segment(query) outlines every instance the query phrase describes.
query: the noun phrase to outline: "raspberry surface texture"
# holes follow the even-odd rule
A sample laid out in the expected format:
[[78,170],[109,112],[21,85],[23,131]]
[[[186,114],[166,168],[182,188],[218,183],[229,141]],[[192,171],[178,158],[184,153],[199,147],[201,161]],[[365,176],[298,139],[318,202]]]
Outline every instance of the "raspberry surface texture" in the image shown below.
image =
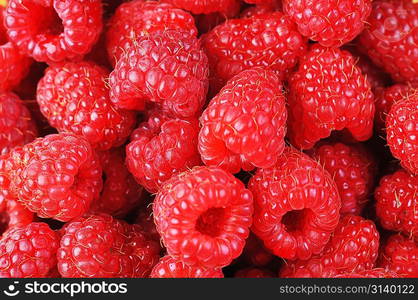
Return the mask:
[[177,7],[190,11],[195,14],[207,14],[215,12],[219,12],[228,16],[232,16],[236,14],[240,7],[240,0],[203,0],[205,1],[197,0],[162,0],[162,2],[170,3]]

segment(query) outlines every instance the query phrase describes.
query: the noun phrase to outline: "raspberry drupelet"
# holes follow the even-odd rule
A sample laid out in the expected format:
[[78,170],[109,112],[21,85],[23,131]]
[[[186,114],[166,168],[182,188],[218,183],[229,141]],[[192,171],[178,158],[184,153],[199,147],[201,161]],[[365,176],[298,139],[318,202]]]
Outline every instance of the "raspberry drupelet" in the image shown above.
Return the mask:
[[150,275],[151,278],[223,278],[224,276],[221,269],[206,269],[199,266],[190,266],[168,255],[160,259],[160,260],[154,267]]
[[129,48],[123,56],[117,63],[115,69],[111,72],[109,81],[111,89],[110,94],[111,100],[118,108],[133,110],[144,110],[147,102],[155,103],[163,109],[178,117],[191,117],[199,114],[206,99],[208,84],[208,60],[197,39],[187,31],[175,30],[166,30],[151,34],[137,41],[134,46]]
[[315,44],[306,56],[301,60],[298,70],[291,75],[289,82],[290,93],[288,98],[289,112],[289,137],[293,146],[303,149],[310,149],[321,139],[329,137],[332,131],[340,131],[344,129],[357,141],[364,141],[369,139],[373,134],[374,99],[370,84],[366,77],[356,65],[355,59],[348,51],[337,49],[328,48]]
[[6,232],[0,241],[0,278],[33,278],[48,277],[49,273],[54,269],[57,263],[56,255],[59,244],[59,234],[50,229],[46,223],[31,223],[23,227],[14,228]]
[[6,12],[5,23],[9,39],[17,45],[20,50],[38,61],[52,63],[81,58],[90,51],[92,47],[98,39],[102,28],[102,4],[101,0],[49,0],[45,1],[33,0],[9,0]]
[[109,98],[109,89],[105,82],[109,75],[109,71],[102,67],[90,62],[67,62],[56,64],[46,69],[44,77],[39,81],[37,91],[37,99],[41,112],[48,120],[51,125],[61,132],[72,132],[85,138],[98,150],[106,150],[122,145],[136,125],[136,116],[134,112],[127,111],[116,108]]
[[5,172],[10,182],[9,189],[10,196],[16,199],[31,211],[43,218],[53,218],[60,221],[66,222],[81,216],[87,212],[92,202],[98,199],[102,186],[102,170],[97,156],[86,139],[68,133],[49,135],[43,138],[39,138],[25,146],[16,148],[9,153],[9,157],[6,162]]
[[109,28],[106,34],[106,45],[109,58],[113,66],[134,43],[134,42],[142,37],[157,31],[163,31],[168,29],[183,30],[190,31],[192,36],[197,36],[197,30],[192,15],[167,3],[159,3],[155,1],[144,2],[143,0],[136,0],[124,3],[119,6],[109,22]]
[[284,150],[285,142],[287,114],[285,98],[282,91],[282,85],[279,79],[273,72],[259,68],[255,68],[241,72],[230,80],[223,88],[216,97],[212,99],[200,119],[202,127],[199,134],[199,149],[203,162],[207,165],[214,165],[236,174],[242,169],[248,171],[257,167],[262,168],[267,168],[274,165],[278,157]]
[[165,183],[157,195],[153,206],[154,220],[163,242],[167,249],[168,254],[188,265],[195,265],[207,268],[220,268],[230,264],[233,260],[241,254],[252,222],[253,208],[253,200],[251,192],[245,188],[244,184],[230,174],[216,167],[196,167],[191,170],[180,174]]
[[254,196],[255,215],[252,230],[263,242],[265,246],[277,256],[288,259],[308,259],[313,255],[321,253],[338,223],[341,203],[337,187],[331,176],[315,161],[306,155],[292,148],[286,148],[284,152],[273,167],[265,169],[258,169],[249,182],[249,188]]
[[66,224],[62,230],[62,236],[59,248],[57,253],[59,273],[64,277],[77,278],[141,278],[148,277],[153,267],[159,260],[160,247],[158,242],[148,239],[144,233],[135,225],[130,225],[124,221],[115,219],[108,215],[104,214],[98,215],[91,215],[80,218]]

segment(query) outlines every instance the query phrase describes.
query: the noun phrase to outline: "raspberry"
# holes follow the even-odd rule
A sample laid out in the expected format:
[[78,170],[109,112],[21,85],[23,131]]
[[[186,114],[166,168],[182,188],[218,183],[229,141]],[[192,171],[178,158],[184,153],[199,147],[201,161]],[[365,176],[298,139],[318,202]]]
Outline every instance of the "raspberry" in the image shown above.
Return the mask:
[[371,12],[372,8],[372,0],[331,0],[318,2],[310,0],[283,0],[284,11],[297,23],[300,33],[314,41],[319,42],[322,46],[329,47],[339,47],[353,40],[364,28],[365,23]]
[[155,223],[169,254],[175,258],[189,265],[199,265],[206,268],[217,268],[225,266],[231,263],[233,259],[239,256],[244,248],[245,240],[248,236],[253,214],[253,199],[250,191],[245,188],[244,184],[230,174],[216,167],[196,167],[190,171],[182,173],[174,177],[165,184],[157,195],[153,207]]
[[374,269],[366,270],[356,273],[349,272],[347,273],[340,274],[334,277],[335,278],[398,278],[399,276],[394,272],[380,268],[376,268]]
[[137,181],[147,189],[150,193],[156,193],[164,183],[174,175],[187,170],[190,168],[201,164],[200,156],[197,150],[197,144],[199,128],[198,120],[192,119],[188,120],[174,119],[167,119],[158,112],[150,116],[150,119],[159,120],[153,124],[153,120],[140,124],[139,128],[134,131],[137,136],[127,147],[126,150],[127,159],[126,160],[128,168],[135,177]]
[[179,117],[190,117],[199,114],[205,100],[208,83],[208,65],[207,58],[200,46],[199,41],[187,31],[181,31],[167,30],[162,32],[158,32],[143,38],[137,42],[136,46],[129,48],[126,53],[117,63],[110,76],[110,84],[111,88],[110,95],[112,102],[119,107],[125,109],[144,110],[146,101],[158,104],[166,110]]
[[379,241],[379,234],[374,223],[359,216],[354,216],[349,215],[342,217],[329,242],[324,249],[322,253],[318,256],[306,261],[299,260],[285,264],[280,273],[280,277],[322,277],[324,278],[333,277],[338,274],[359,272],[373,268],[378,255]]
[[379,266],[383,267],[389,271],[395,272],[400,277],[405,277],[416,278],[418,275],[418,244],[413,241],[408,239],[401,235],[397,234],[389,237],[388,241],[386,243],[383,248],[380,259]]
[[314,254],[320,253],[328,241],[338,222],[341,203],[336,186],[329,174],[316,162],[306,155],[291,148],[286,148],[284,154],[279,157],[275,166],[267,169],[259,169],[251,179],[249,183],[249,188],[253,193],[255,201],[255,212],[252,230],[264,243],[267,249],[271,250],[277,256],[289,259],[308,259]]
[[6,169],[10,180],[10,193],[30,210],[43,218],[52,218],[65,222],[83,215],[89,208],[90,204],[98,198],[102,185],[102,171],[97,156],[92,150],[90,145],[85,139],[66,133],[62,133],[37,139],[21,148],[16,148],[10,153]]
[[382,87],[376,90],[375,95],[375,105],[376,109],[375,118],[375,125],[379,131],[383,131],[386,127],[386,118],[393,104],[405,98],[409,95],[414,93],[413,89],[409,85],[401,84],[396,84],[386,88]]
[[125,158],[123,148],[119,148],[103,152],[98,153],[100,162],[103,169],[104,182],[100,197],[97,201],[93,202],[89,211],[91,214],[98,213],[106,213],[118,217],[123,217],[140,204],[143,190],[141,186],[137,184],[125,165]]
[[239,11],[240,7],[239,0],[207,0],[203,1],[199,0],[162,0],[162,2],[170,3],[175,6],[186,10],[190,11],[195,14],[207,14],[215,12],[220,12],[228,16],[234,16]]
[[5,154],[17,146],[22,146],[32,141],[37,137],[38,133],[36,125],[29,111],[25,105],[16,94],[10,93],[0,93],[0,154]]
[[285,99],[282,90],[281,82],[273,72],[259,68],[244,71],[231,79],[224,87],[216,97],[212,99],[201,117],[202,128],[199,134],[199,151],[205,164],[218,166],[232,173],[238,173],[240,169],[251,170],[256,167],[263,168],[272,167],[285,147],[284,138],[286,134],[286,125],[287,115]]
[[406,95],[404,99],[393,104],[386,119],[387,142],[394,157],[399,159],[403,167],[413,173],[418,175],[418,142],[416,138],[418,124],[418,89],[415,89]]
[[245,248],[244,248],[242,256],[247,263],[254,266],[261,267],[266,266],[273,261],[274,257],[264,246],[261,240],[258,239],[255,235],[251,233],[249,237],[246,241]]
[[159,242],[160,240],[160,236],[157,230],[155,225],[154,220],[152,213],[152,206],[147,206],[149,207],[142,207],[139,211],[134,223],[136,224],[145,235],[151,239]]
[[355,60],[349,52],[336,49],[326,48],[319,45],[313,45],[309,53],[302,60],[297,71],[291,76],[289,84],[290,92],[288,100],[289,108],[289,136],[293,145],[302,149],[312,148],[317,141],[330,135],[333,130],[347,130],[355,140],[362,141],[367,140],[371,137],[373,130],[374,102],[370,84],[359,68],[355,64]]
[[8,227],[10,228],[17,227],[21,227],[29,224],[34,221],[35,217],[35,214],[27,209],[22,204],[17,201],[13,199],[8,199],[7,204],[6,210],[8,222]]
[[48,227],[46,223],[31,223],[24,227],[12,229],[5,233],[0,242],[0,277],[5,278],[31,278],[48,277],[49,272],[56,266],[57,261],[56,254],[59,243],[59,235]]
[[406,81],[413,81],[418,82],[418,18],[418,4],[414,3],[410,0],[377,0],[373,2],[373,7],[371,15],[367,20],[367,27],[360,36],[359,41],[361,49],[372,59],[375,64],[384,68],[397,81],[403,82]]
[[109,27],[106,36],[108,56],[113,66],[134,43],[135,40],[157,31],[163,31],[168,29],[183,30],[189,31],[192,36],[197,36],[197,30],[195,26],[193,17],[188,13],[180,9],[175,8],[169,4],[165,4],[152,1],[148,2],[141,0],[135,0],[123,4],[119,6],[109,22]]
[[237,278],[271,278],[276,277],[273,273],[267,270],[262,269],[258,268],[253,268],[249,267],[251,268],[247,268],[239,270],[235,273],[234,277]]
[[153,266],[158,262],[160,249],[159,244],[153,240],[148,240],[136,225],[130,225],[121,220],[113,219],[110,215],[93,215],[77,219],[65,225],[60,245],[57,253],[59,273],[64,277],[79,278],[143,278],[148,276]]
[[369,151],[361,144],[356,144],[348,145],[341,143],[324,143],[314,148],[311,154],[330,174],[336,183],[341,199],[341,206],[340,215],[353,214],[360,215],[364,206],[368,200],[374,188],[374,178],[377,172],[377,163]]
[[93,63],[87,62],[82,62],[76,63],[70,62],[55,65],[48,68],[45,72],[45,74],[38,84],[37,95],[37,101],[40,107],[42,113],[48,120],[51,125],[62,132],[71,132],[84,137],[91,143],[93,147],[99,150],[105,150],[123,144],[135,126],[135,113],[116,109],[109,99],[109,90],[106,86],[105,79],[109,76],[109,72],[105,69]]
[[417,204],[416,199],[416,195],[418,191],[418,177],[410,174],[403,170],[399,170],[394,173],[386,176],[382,178],[379,185],[375,191],[376,207],[376,212],[381,224],[385,229],[402,232],[406,235],[411,236],[418,237],[418,212],[416,208]]
[[207,269],[197,266],[190,266],[167,255],[160,259],[160,260],[154,267],[151,273],[150,277],[153,278],[222,278],[224,277],[221,269]]
[[226,20],[226,22],[216,27],[203,38],[203,46],[208,56],[211,69],[211,87],[214,91],[218,91],[227,81],[244,70],[258,66],[271,69],[283,77],[285,73],[296,65],[299,57],[305,53],[307,45],[306,41],[298,32],[294,23],[286,16],[279,12],[269,14],[257,15],[251,18]]
[[31,63],[31,60],[19,52],[16,46],[8,39],[4,25],[4,16],[5,8],[0,5],[0,91],[2,92],[11,90],[16,87],[19,83],[25,76],[29,70],[29,67]]
[[78,59],[89,52],[99,37],[102,27],[102,5],[101,0],[49,0],[45,1],[33,0],[9,0],[6,12],[5,23],[9,39],[17,45],[21,51],[33,57],[35,60],[50,63],[71,59]]

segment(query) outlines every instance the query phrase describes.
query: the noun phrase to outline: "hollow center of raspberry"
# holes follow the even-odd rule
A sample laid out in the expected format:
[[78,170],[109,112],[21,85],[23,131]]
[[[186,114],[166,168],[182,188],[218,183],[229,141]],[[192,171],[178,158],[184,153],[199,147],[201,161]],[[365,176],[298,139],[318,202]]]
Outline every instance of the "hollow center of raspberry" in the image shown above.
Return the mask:
[[30,27],[33,34],[40,34],[38,33],[46,34],[57,35],[63,32],[64,28],[62,24],[62,20],[61,20],[53,7],[47,7],[30,2],[26,4],[27,8],[31,15],[28,19],[31,23],[29,27]]
[[213,237],[219,236],[222,231],[224,222],[225,214],[225,209],[221,208],[211,208],[207,210],[207,211],[200,215],[196,223],[196,230],[203,234]]
[[294,232],[302,230],[304,224],[304,220],[307,215],[310,211],[310,209],[303,209],[301,210],[293,210],[288,212],[284,215],[282,219],[282,223],[285,227],[287,232]]

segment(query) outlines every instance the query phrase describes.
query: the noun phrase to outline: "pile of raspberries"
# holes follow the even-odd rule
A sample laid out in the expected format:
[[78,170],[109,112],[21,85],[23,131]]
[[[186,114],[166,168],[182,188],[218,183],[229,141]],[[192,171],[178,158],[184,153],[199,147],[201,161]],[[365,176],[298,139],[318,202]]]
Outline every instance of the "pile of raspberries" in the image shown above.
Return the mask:
[[0,277],[157,278],[288,277],[373,278],[418,277],[418,0],[128,0],[0,0]]

